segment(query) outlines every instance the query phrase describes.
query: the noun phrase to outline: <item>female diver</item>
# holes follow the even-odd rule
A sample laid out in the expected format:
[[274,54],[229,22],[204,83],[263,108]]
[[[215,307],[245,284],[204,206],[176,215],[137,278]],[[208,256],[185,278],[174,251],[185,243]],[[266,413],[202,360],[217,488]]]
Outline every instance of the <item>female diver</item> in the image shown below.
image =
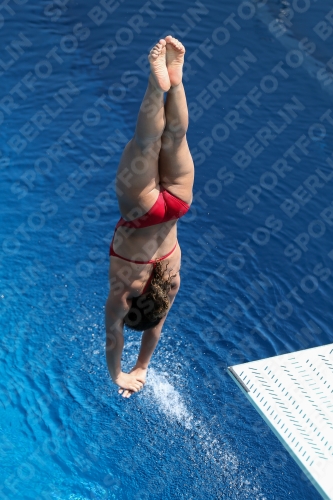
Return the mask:
[[[116,189],[121,218],[117,224],[110,248],[110,290],[105,309],[106,343],[106,359],[112,381],[120,387],[119,392],[124,398],[143,388],[149,363],[160,336],[163,325],[180,286],[180,270],[181,253],[177,238],[177,220],[187,212],[192,201],[192,192],[194,177],[194,166],[187,142],[188,112],[182,77],[185,49],[181,43],[170,35],[154,46],[148,57],[151,71],[146,92],[140,108],[134,136],[127,144],[120,159],[116,180]],[[124,344],[123,331],[124,324],[133,329],[143,332],[138,360],[129,374],[121,371],[121,358]],[[168,95],[164,104],[164,92]]]

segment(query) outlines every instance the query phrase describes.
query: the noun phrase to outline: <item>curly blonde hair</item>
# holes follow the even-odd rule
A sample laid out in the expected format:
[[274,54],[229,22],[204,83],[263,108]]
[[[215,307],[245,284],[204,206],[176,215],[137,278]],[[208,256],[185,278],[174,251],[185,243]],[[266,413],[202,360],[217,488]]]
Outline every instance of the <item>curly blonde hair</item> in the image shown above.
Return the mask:
[[[172,280],[177,274],[170,275],[172,270],[168,270],[168,266],[169,262],[168,261],[164,270],[162,262],[158,260],[154,265],[150,286],[148,291],[140,296],[133,298],[131,307],[124,319],[124,323],[133,330],[142,331],[156,326],[165,315],[170,305],[168,294],[170,292]],[[166,279],[164,276],[167,271],[169,276]]]
[[[172,280],[177,274],[171,275],[171,271],[168,270],[168,266],[169,262],[168,261],[164,270],[161,261],[157,261],[154,266],[153,275],[150,286],[150,289],[147,293],[147,298],[152,300],[154,304],[154,309],[147,314],[147,318],[153,320],[157,318],[161,318],[164,316],[170,305],[170,303],[168,295],[170,291]],[[169,276],[165,280],[164,275],[168,271]]]

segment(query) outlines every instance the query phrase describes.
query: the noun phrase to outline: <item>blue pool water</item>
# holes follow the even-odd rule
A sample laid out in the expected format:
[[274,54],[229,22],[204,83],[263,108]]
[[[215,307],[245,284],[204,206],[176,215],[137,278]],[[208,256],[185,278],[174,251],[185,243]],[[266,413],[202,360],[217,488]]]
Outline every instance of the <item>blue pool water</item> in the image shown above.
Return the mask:
[[[0,232],[1,298],[1,470],[0,499],[89,499],[317,499],[319,495],[227,375],[226,366],[332,342],[333,243],[332,239],[333,111],[332,11],[324,0],[249,2],[165,2],[103,1],[89,6],[72,0],[32,2],[23,0],[7,3],[0,12],[1,50],[1,187],[2,215]],[[108,246],[118,214],[112,183],[124,141],[130,139],[147,80],[145,56],[157,39],[170,33],[180,38],[188,51],[185,84],[191,116],[188,138],[196,166],[195,199],[191,211],[179,223],[179,238],[183,253],[181,289],[153,358],[144,392],[124,400],[109,379],[104,357],[104,304],[108,291]],[[128,371],[135,362],[141,336],[129,331],[125,333],[124,369]]]

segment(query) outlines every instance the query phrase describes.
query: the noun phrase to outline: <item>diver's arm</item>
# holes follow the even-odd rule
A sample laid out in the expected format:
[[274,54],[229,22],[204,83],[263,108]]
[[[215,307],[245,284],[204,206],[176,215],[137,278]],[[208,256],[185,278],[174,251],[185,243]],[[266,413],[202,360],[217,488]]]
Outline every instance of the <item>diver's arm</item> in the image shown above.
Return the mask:
[[167,315],[161,319],[160,323],[154,327],[146,330],[142,333],[141,345],[137,361],[135,366],[140,368],[147,369],[152,356],[160,338],[162,328],[166,319]]
[[106,345],[106,359],[109,372],[113,382],[123,389],[129,389],[136,392],[142,388],[143,383],[133,375],[122,372],[121,367],[121,357],[124,345],[123,328],[123,319],[129,309],[125,299],[121,300],[115,297],[110,293],[106,303],[105,310]]
[[121,357],[124,345],[123,330],[122,321],[116,306],[113,302],[111,297],[109,296],[106,303],[105,310],[106,345],[106,358],[110,376],[114,382],[121,371]]

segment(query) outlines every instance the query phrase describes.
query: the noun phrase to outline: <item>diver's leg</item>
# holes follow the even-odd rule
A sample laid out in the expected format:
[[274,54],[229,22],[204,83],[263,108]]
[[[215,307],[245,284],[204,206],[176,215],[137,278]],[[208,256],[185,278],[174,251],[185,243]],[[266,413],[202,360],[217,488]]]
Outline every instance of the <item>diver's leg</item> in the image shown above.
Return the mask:
[[[116,187],[119,206],[121,214],[126,217],[132,211],[140,205],[144,213],[152,206],[158,195],[159,178],[158,161],[161,144],[161,137],[165,127],[164,94],[170,87],[170,82],[166,66],[166,42],[162,38],[159,43],[154,46],[148,57],[150,62],[151,70],[147,89],[139,112],[134,136],[126,146],[119,163],[116,180]],[[136,215],[128,218],[134,218],[139,215]]]
[[182,67],[185,50],[181,43],[172,37],[166,37],[167,45],[167,67],[169,72],[170,80],[173,85],[168,92],[165,107],[166,126],[161,139],[162,144],[159,161],[159,169],[160,183],[172,193],[188,203],[192,201],[192,191],[194,176],[194,166],[187,142],[186,135],[188,124],[188,111],[186,98],[184,88],[181,80],[182,74]]

